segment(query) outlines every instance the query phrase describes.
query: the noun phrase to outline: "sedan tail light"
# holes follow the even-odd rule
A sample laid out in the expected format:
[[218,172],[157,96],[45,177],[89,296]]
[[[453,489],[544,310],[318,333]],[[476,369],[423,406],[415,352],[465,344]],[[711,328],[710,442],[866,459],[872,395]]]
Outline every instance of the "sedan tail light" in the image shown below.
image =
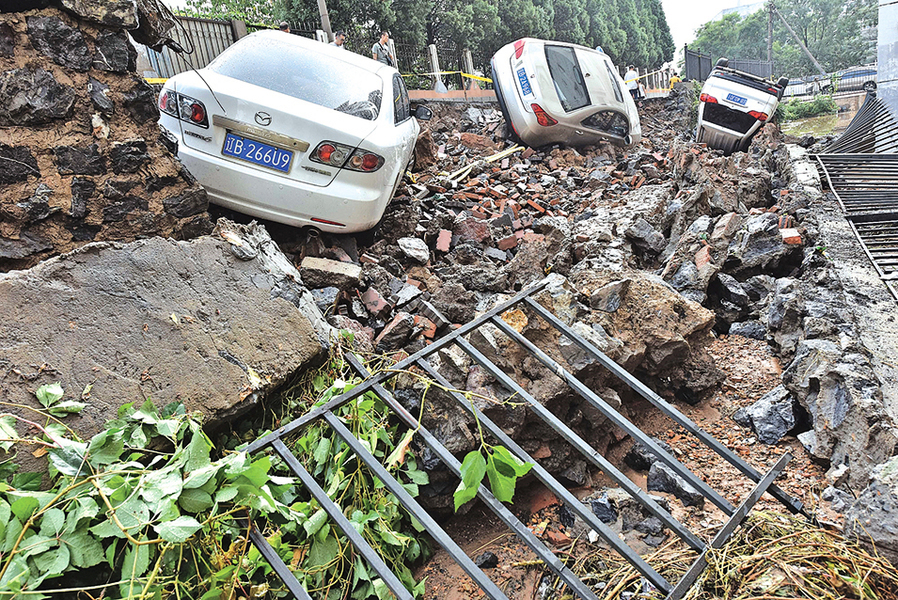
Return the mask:
[[703,92],[700,96],[700,100],[701,102],[710,103],[718,103],[718,100],[714,97],[709,94]]
[[523,40],[519,40],[515,42],[514,41],[515,58],[518,59],[522,56],[524,48],[525,43]]
[[309,158],[314,161],[329,166],[363,172],[374,172],[381,168],[386,161],[382,156],[360,148],[355,149],[349,146],[329,141],[325,141],[320,143],[310,155]]
[[538,123],[542,126],[546,126],[546,127],[555,125],[559,122],[546,113],[538,104],[534,103],[531,106],[537,118]]
[[767,114],[762,112],[756,111],[749,111],[749,115],[758,120],[763,122],[767,120],[768,116]]
[[164,90],[160,95],[158,104],[160,111],[190,123],[205,128],[209,128],[209,123],[207,113],[203,103],[191,97],[180,94],[172,90]]

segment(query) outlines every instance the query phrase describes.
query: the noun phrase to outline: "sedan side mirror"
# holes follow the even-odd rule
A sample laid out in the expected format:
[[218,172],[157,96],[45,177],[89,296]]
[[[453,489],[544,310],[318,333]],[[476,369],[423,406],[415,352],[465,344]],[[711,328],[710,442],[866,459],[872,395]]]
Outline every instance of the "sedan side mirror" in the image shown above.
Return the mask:
[[416,109],[414,114],[415,118],[419,120],[426,121],[431,120],[433,116],[433,111],[429,108],[420,104]]

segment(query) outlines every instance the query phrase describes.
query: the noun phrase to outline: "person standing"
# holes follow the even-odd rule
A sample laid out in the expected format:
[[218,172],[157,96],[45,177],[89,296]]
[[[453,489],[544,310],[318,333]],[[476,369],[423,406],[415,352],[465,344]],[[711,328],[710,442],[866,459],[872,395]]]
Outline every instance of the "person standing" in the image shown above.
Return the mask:
[[634,65],[628,66],[628,70],[624,76],[624,80],[628,90],[634,101],[638,101],[639,91],[639,85],[638,81],[639,75]]
[[329,44],[341,49],[345,49],[345,44],[346,36],[345,32],[341,31],[337,31],[335,35],[334,41]]
[[670,78],[670,84],[669,89],[673,89],[675,84],[681,82],[682,80],[676,71],[672,71],[672,75]]
[[279,25],[279,30],[284,32],[286,33],[290,33],[291,31],[289,25],[286,21],[282,21]]
[[389,35],[387,31],[382,31],[379,41],[372,46],[372,58],[389,66],[396,66],[395,58],[389,48]]

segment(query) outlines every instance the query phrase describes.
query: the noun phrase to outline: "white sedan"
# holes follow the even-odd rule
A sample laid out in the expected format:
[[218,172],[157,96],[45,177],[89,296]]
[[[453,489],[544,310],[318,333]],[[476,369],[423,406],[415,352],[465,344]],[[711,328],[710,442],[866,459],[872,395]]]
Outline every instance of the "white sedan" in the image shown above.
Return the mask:
[[278,31],[261,31],[237,41],[202,70],[182,73],[168,80],[159,95],[160,123],[178,139],[178,157],[208,192],[211,202],[249,215],[298,227],[308,227],[334,233],[363,231],[374,227],[380,220],[412,156],[419,127],[414,117],[430,118],[430,111],[422,106],[413,116],[405,86],[397,70],[374,60],[323,43]]
[[500,48],[491,60],[494,87],[502,112],[515,137],[532,146],[560,143],[577,146],[592,144],[605,140],[626,148],[641,141],[641,127],[635,104],[611,60],[604,52],[569,43],[525,38]]

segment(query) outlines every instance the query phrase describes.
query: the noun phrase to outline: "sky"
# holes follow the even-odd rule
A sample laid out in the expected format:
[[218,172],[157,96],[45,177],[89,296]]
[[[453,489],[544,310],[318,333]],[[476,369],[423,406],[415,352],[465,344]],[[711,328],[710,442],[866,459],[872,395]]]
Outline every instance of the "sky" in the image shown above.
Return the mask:
[[673,38],[678,53],[682,50],[683,45],[693,41],[695,29],[711,19],[724,9],[755,2],[758,0],[661,0]]

